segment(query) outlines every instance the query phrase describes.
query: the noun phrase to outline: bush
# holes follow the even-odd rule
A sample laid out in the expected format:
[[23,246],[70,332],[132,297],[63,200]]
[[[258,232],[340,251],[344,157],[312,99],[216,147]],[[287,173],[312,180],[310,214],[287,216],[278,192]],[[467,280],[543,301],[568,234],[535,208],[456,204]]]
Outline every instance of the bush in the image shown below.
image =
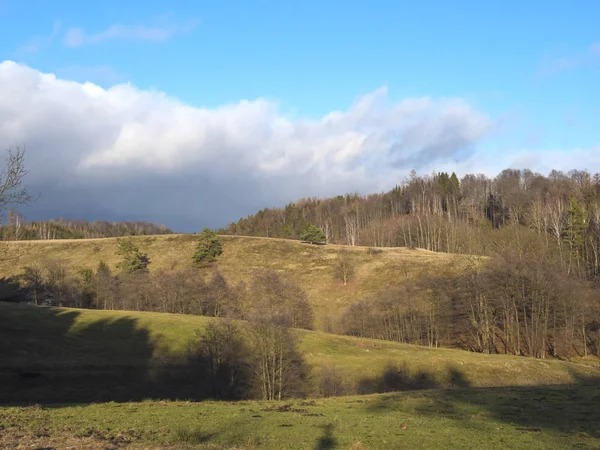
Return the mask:
[[370,247],[368,248],[367,249],[367,254],[370,256],[375,256],[380,254],[384,251],[383,250],[371,247]]

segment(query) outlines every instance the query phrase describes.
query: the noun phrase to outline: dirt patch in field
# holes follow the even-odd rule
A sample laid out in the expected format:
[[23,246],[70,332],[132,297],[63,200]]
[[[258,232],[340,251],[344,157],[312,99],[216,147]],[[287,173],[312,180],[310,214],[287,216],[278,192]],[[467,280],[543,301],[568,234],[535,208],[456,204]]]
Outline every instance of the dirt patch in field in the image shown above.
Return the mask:
[[19,450],[23,449],[40,450],[105,450],[129,449],[132,450],[140,449],[153,450],[164,449],[164,446],[143,445],[129,442],[119,442],[118,440],[111,442],[101,437],[94,436],[78,437],[68,433],[55,433],[51,435],[47,433],[33,433],[14,430],[0,430],[0,448],[8,450]]
[[276,406],[265,408],[261,411],[272,412],[289,412],[302,413],[306,413],[309,411],[308,410],[300,408],[294,408],[292,404],[287,404],[279,406],[275,407]]

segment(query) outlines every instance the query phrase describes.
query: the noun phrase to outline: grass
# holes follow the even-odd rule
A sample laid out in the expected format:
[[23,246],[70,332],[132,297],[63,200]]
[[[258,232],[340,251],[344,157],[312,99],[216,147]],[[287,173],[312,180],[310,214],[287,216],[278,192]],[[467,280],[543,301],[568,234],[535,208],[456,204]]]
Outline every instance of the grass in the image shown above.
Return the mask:
[[566,386],[517,388],[482,388],[435,390],[275,403],[258,401],[233,403],[205,401],[201,403],[148,401],[133,403],[111,403],[56,407],[0,408],[0,447],[7,448],[16,441],[31,448],[67,448],[113,448],[130,445],[134,448],[207,448],[322,449],[376,449],[399,448],[424,449],[563,449],[570,448],[589,449],[600,448],[600,411],[597,407],[600,397],[600,387],[597,383]]
[[[195,379],[170,361],[183,355],[196,330],[202,330],[212,318],[159,313],[35,307],[0,303],[0,448],[203,448],[327,449],[448,448],[525,449],[600,448],[600,370],[596,361],[582,360],[577,363],[499,355],[485,355],[450,349],[430,348],[298,330],[299,348],[310,369],[310,393],[314,399],[274,403],[258,401],[229,402],[187,401],[194,398]],[[285,272],[304,286],[319,318],[339,314],[347,304],[380,288],[429,271],[458,271],[468,258],[409,249],[386,249],[373,256],[364,248],[353,248],[358,266],[357,279],[345,287],[332,279],[331,270],[337,247],[305,245],[294,241],[255,238],[223,237],[224,253],[217,266],[229,281],[249,280],[254,269],[266,267]],[[25,266],[51,258],[61,258],[70,269],[95,266],[101,258],[114,268],[118,260],[113,239],[7,243],[0,270],[6,276],[20,273]],[[437,389],[331,398],[319,398],[319,387],[325,372],[349,392],[380,392],[385,369],[390,365],[405,364],[413,380],[424,380]],[[189,266],[194,244],[194,236],[136,237],[141,249],[150,255],[153,270]]]
[[[256,269],[270,268],[288,275],[303,287],[315,311],[317,329],[324,329],[323,324],[327,318],[336,319],[352,303],[387,286],[400,284],[406,279],[430,272],[440,273],[458,271],[467,261],[469,257],[402,248],[384,248],[376,254],[369,254],[367,247],[342,247],[354,253],[356,264],[356,278],[346,286],[334,279],[332,273],[336,255],[342,246],[330,245],[322,246],[306,244],[293,240],[246,237],[221,236],[224,252],[216,265],[229,282],[249,281]],[[114,270],[120,258],[116,253],[116,239],[103,239],[42,241],[21,241],[4,243],[4,257],[0,262],[0,273],[4,276],[19,275],[26,266],[54,259],[62,260],[71,271],[83,267],[95,268],[102,259]],[[190,267],[195,241],[194,235],[162,235],[134,237],[142,251],[147,252],[151,261],[150,270]]]
[[[11,388],[0,390],[0,402],[36,403],[70,401],[139,400],[144,398],[183,399],[194,398],[194,379],[183,382],[166,376],[174,375],[179,366],[164,370],[163,366],[170,358],[183,355],[195,332],[214,319],[197,316],[139,312],[83,310],[63,308],[48,308],[0,303],[0,383]],[[324,369],[334,374],[342,392],[357,393],[381,392],[384,371],[388,365],[406,364],[411,374],[425,374],[431,385],[443,387],[455,385],[481,387],[544,385],[574,383],[581,379],[600,376],[600,370],[591,366],[554,360],[541,360],[505,355],[484,355],[452,349],[430,348],[300,330],[295,330],[299,338],[299,348],[310,368],[310,394],[318,395]]]

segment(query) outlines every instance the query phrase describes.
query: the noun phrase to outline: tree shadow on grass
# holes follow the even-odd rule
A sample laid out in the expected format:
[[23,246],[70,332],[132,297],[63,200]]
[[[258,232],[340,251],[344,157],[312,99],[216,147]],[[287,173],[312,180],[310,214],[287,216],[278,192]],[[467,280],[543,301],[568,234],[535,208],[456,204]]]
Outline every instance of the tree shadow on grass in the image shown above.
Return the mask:
[[163,353],[159,359],[155,353],[159,343],[152,338],[148,330],[140,326],[136,318],[126,317],[109,318],[86,322],[77,320],[81,313],[76,310],[69,310],[13,304],[0,304],[0,405],[53,404],[82,403],[114,401],[118,402],[139,401],[146,399],[179,400],[199,400],[210,398],[212,394],[207,365],[201,357],[189,358],[175,357]]
[[[600,438],[600,392],[600,378],[594,377],[587,378],[573,372],[574,384],[531,386],[484,387],[465,387],[427,390],[419,394],[424,399],[413,410],[420,415],[435,417],[445,417],[461,422],[466,429],[481,426],[480,420],[489,420],[501,422],[513,426],[519,431],[525,433],[534,433],[544,431],[555,431],[571,434],[583,433],[594,438]],[[401,407],[405,394],[391,393],[380,397],[366,408],[371,412],[385,413]],[[462,382],[466,379],[463,374],[456,372],[451,375]]]
[[27,301],[27,296],[26,292],[22,289],[19,278],[15,276],[7,277],[0,278],[0,301],[11,302],[19,303]]
[[333,449],[337,447],[337,439],[333,435],[333,430],[334,426],[331,424],[327,424],[322,427],[323,431],[323,435],[319,437],[315,446],[315,450],[328,450]]
[[380,375],[361,379],[357,385],[357,394],[366,394],[417,390],[434,389],[444,387],[468,387],[472,385],[466,376],[459,368],[452,366],[448,366],[446,377],[442,380],[434,374],[422,369],[415,371],[411,371],[407,364],[404,363],[400,365],[388,364]]

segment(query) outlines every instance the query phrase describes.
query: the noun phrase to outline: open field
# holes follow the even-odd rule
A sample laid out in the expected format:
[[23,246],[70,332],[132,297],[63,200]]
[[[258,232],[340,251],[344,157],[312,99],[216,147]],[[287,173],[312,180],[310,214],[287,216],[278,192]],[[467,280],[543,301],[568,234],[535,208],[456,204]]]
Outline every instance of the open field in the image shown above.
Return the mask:
[[[229,282],[249,281],[255,270],[268,268],[287,274],[304,289],[315,311],[316,327],[322,329],[326,317],[337,318],[348,305],[386,286],[398,284],[424,273],[453,273],[460,270],[468,261],[470,257],[402,248],[378,248],[375,254],[369,254],[367,248],[330,245],[323,246],[306,244],[292,240],[266,238],[221,236],[224,251],[216,266]],[[116,253],[116,239],[104,239],[41,241],[21,241],[4,243],[2,249],[4,256],[0,260],[0,272],[4,276],[19,275],[26,266],[54,259],[62,260],[67,267],[73,270],[83,267],[95,268],[100,260],[104,261],[114,270],[120,258]],[[194,249],[195,235],[160,235],[135,237],[135,241],[143,252],[148,253],[151,263],[150,270],[182,269],[191,266],[191,259]],[[356,278],[345,286],[332,275],[336,254],[342,248],[351,251],[356,259]]]
[[[164,362],[183,355],[196,330],[200,330],[213,319],[197,316],[152,313],[49,308],[0,303],[0,382],[11,388],[0,390],[0,402],[36,403],[76,401],[141,400],[146,398],[189,399],[195,396],[193,377],[176,377],[182,367]],[[381,381],[387,365],[406,363],[411,372],[425,374],[429,386],[468,386],[485,387],[565,384],[600,376],[600,370],[590,366],[553,360],[542,360],[504,355],[486,355],[451,349],[438,349],[374,340],[331,335],[326,333],[295,330],[299,338],[299,348],[310,368],[310,395],[319,395],[323,369],[334,371],[339,380],[341,393],[373,393],[382,391]]]
[[600,385],[596,384],[565,385],[550,387],[449,389],[284,402],[175,402],[147,401],[139,403],[111,403],[70,406],[15,408],[0,408],[0,448],[81,448],[86,449],[145,448],[214,448],[317,449],[379,449],[400,448],[423,449],[600,449]]
[[[0,448],[81,448],[85,449],[214,448],[318,449],[453,448],[527,449],[600,448],[600,418],[597,405],[600,400],[600,370],[583,364],[500,355],[484,355],[449,349],[435,349],[297,330],[300,350],[310,367],[310,399],[279,402],[247,401],[235,402],[193,401],[196,386],[194,378],[176,373],[181,368],[167,364],[170,357],[183,354],[194,333],[215,318],[155,313],[48,308],[0,303],[0,444]],[[412,373],[422,372],[436,389],[330,398],[319,397],[319,382],[323,368],[334,368],[345,384],[366,393],[378,391],[383,371],[388,363],[406,363]]]

